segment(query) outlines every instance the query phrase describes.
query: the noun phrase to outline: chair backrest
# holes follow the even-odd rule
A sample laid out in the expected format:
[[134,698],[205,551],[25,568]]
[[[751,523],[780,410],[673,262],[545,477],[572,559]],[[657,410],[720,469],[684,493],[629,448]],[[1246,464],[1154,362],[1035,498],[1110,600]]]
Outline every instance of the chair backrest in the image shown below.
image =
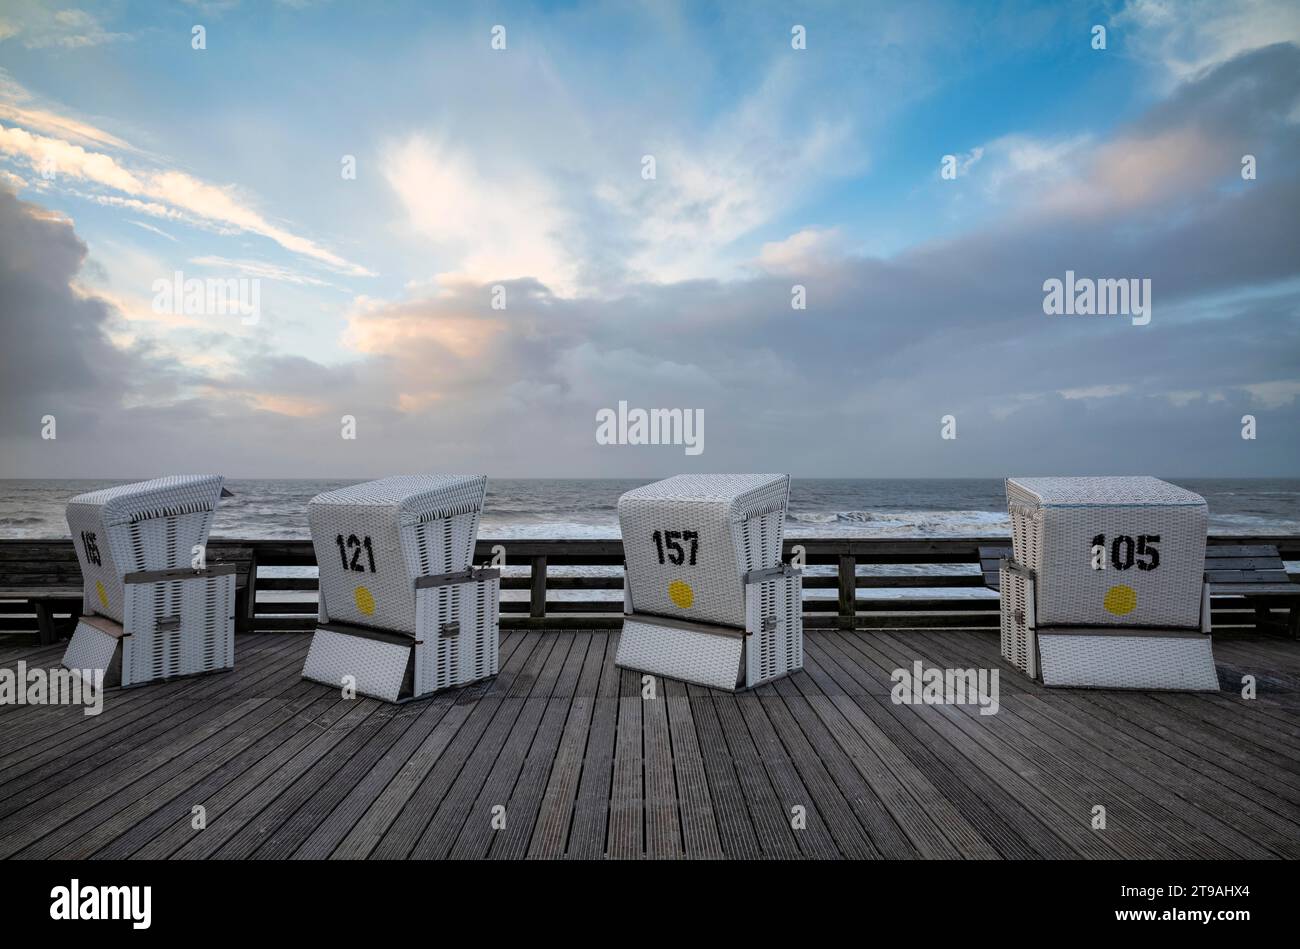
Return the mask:
[[619,500],[618,509],[626,562],[626,578],[633,611],[738,627],[744,627],[744,575],[751,570],[777,566],[780,562],[790,476],[777,474],[727,475],[692,474],[676,476],[626,492]]
[[76,496],[68,502],[66,515],[85,585],[84,603],[85,609],[124,623],[124,575],[140,571],[191,567],[197,547],[206,546],[224,480],[220,475],[178,475],[112,487]]
[[413,581],[420,577],[454,572],[470,568],[486,489],[486,476],[424,475],[391,477],[319,494],[308,505],[308,518],[320,576],[322,618],[411,633],[415,631],[415,595]]
[[1117,477],[1011,478],[1006,483],[1016,562],[1035,571],[1036,617],[1040,626],[1101,625],[1199,628],[1208,516],[1206,501],[1195,493],[1152,477]]

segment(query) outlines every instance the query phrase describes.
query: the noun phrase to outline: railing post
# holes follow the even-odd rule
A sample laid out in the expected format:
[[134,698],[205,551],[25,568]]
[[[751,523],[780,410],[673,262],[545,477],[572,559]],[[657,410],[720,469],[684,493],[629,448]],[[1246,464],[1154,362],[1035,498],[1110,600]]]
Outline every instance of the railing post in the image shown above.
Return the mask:
[[246,585],[246,598],[244,606],[244,615],[241,620],[237,620],[237,631],[248,632],[256,632],[254,621],[256,614],[257,580],[258,560],[255,546],[250,559],[248,577]]
[[546,614],[546,596],[547,556],[535,556],[531,558],[530,618],[544,618]]
[[840,628],[851,630],[855,627],[856,617],[856,558],[850,554],[841,554],[839,558],[838,575],[838,611]]

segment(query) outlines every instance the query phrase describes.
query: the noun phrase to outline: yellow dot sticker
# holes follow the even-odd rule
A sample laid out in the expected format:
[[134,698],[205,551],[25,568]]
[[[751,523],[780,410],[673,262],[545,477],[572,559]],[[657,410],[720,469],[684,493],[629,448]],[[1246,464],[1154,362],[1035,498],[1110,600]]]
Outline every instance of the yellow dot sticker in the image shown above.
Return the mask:
[[1104,598],[1104,608],[1112,614],[1121,616],[1130,613],[1136,608],[1137,602],[1136,592],[1130,587],[1125,585],[1117,585],[1109,589]]
[[373,614],[376,606],[374,597],[367,587],[363,586],[357,586],[354,592],[354,597],[357,608],[360,612],[368,616]]
[[109,604],[106,590],[102,582],[98,580],[96,582],[96,591],[101,607],[108,608]]
[[693,603],[693,590],[687,583],[681,580],[673,580],[668,586],[668,594],[673,603],[680,608],[687,609],[691,607]]

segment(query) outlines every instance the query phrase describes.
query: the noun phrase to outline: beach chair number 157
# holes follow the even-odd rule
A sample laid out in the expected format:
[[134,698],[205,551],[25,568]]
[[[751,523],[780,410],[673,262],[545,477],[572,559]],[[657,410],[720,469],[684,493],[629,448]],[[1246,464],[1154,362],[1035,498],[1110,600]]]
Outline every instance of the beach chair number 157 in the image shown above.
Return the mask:
[[[336,538],[336,542],[339,548],[344,570],[359,572],[366,572],[367,568],[360,560],[360,554],[364,548],[369,562],[369,572],[376,572],[371,539],[368,535],[361,539],[354,535],[349,535],[345,543],[343,535],[339,534]],[[350,562],[348,556],[349,550],[351,554]]]
[[659,564],[665,564],[665,551],[667,551],[667,562],[676,565],[682,565],[686,560],[686,552],[682,544],[687,541],[690,545],[689,554],[689,565],[695,566],[698,544],[698,531],[662,531],[657,530],[652,533],[656,545]]

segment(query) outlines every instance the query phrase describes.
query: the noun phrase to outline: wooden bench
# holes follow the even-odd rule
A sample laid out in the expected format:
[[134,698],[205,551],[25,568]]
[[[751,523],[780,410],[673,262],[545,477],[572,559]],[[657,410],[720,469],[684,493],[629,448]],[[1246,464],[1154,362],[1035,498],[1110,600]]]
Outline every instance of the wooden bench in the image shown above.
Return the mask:
[[[42,645],[52,644],[60,638],[70,635],[81,612],[83,596],[81,586],[28,588],[0,587],[0,601],[22,601],[18,602],[0,602],[0,633],[29,631],[29,622],[23,623],[9,618],[17,615],[34,614],[38,641]],[[67,620],[59,620],[57,614],[68,614]]]
[[[1269,545],[1223,545],[1210,543],[1206,548],[1205,578],[1213,598],[1234,597],[1245,598],[1248,604],[1254,606],[1257,628],[1284,628],[1290,636],[1300,638],[1300,584],[1293,582],[1276,547]],[[986,587],[995,591],[999,589],[999,560],[1013,558],[1012,547],[982,546],[978,548],[981,569]],[[1289,607],[1287,619],[1279,624],[1272,616],[1273,608]]]
[[[1255,608],[1257,627],[1262,628],[1282,628],[1293,638],[1300,638],[1300,584],[1292,582],[1277,548],[1269,545],[1240,546],[1230,545],[1212,545],[1207,548],[1205,578],[1210,587],[1211,597],[1242,597]],[[1279,623],[1271,615],[1275,606],[1289,607],[1287,618]]]
[[1009,546],[979,546],[978,555],[985,586],[993,591],[1000,591],[1000,569],[999,564],[1002,559],[1014,560],[1013,548]]

